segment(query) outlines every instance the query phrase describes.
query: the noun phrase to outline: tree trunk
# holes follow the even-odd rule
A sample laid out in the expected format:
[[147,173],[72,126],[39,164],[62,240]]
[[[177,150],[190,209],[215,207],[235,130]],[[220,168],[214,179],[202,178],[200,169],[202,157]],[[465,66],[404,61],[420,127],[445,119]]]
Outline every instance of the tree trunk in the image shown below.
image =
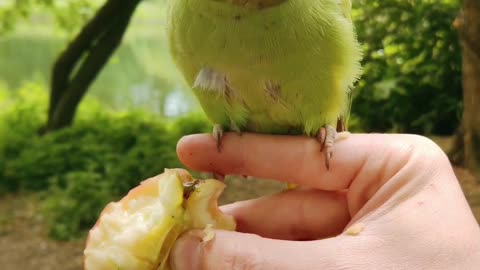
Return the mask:
[[462,119],[461,123],[456,132],[454,135],[454,139],[452,143],[451,149],[449,151],[448,155],[451,162],[455,165],[460,166],[464,166],[465,164],[465,151],[464,138],[465,134],[464,129],[465,131],[464,122],[466,122]]
[[456,143],[453,150],[449,156],[454,158],[459,155],[464,156],[459,160],[476,175],[477,179],[480,179],[480,84],[480,0],[464,0],[462,12],[456,20],[454,24],[458,30],[463,51],[463,63],[462,67],[463,77],[464,111],[462,121],[462,126],[457,134]]
[[53,131],[70,125],[73,121],[77,107],[92,83],[120,43],[135,10],[141,0],[108,0],[89,23],[88,22],[76,37],[59,57],[55,63],[52,73],[51,86],[51,90],[47,124],[43,132]]

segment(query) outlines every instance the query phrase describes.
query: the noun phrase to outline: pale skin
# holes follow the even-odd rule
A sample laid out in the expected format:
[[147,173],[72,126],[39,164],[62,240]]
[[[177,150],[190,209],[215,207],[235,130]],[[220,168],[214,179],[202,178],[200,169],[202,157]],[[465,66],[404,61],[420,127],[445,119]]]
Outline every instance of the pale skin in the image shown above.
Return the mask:
[[355,134],[337,140],[330,170],[322,166],[325,158],[318,150],[318,142],[313,138],[301,137],[226,133],[222,142],[222,152],[217,151],[215,140],[209,135],[194,135],[185,137],[179,142],[177,150],[180,160],[191,169],[203,171],[216,171],[223,174],[248,175],[297,184],[300,188],[270,196],[223,206],[221,210],[234,216],[239,224],[236,232],[216,231],[214,239],[205,243],[200,242],[205,233],[201,231],[188,232],[178,240],[171,256],[171,264],[175,270],[218,270],[233,269],[265,270],[358,269],[478,269],[480,262],[480,230],[465,199],[448,159],[438,146],[424,137],[407,135]]

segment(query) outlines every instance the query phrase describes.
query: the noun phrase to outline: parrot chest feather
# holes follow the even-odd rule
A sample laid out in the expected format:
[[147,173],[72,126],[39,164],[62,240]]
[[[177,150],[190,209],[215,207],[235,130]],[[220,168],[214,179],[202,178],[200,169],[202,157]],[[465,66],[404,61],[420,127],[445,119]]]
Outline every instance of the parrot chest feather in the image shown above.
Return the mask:
[[[234,5],[251,9],[262,9],[274,6],[282,3],[288,0],[229,0],[228,2]],[[225,0],[215,0],[221,2],[225,2]]]
[[[222,98],[229,103],[234,102],[239,102],[244,103],[242,96],[241,86],[238,91],[231,84],[226,74],[214,70],[209,68],[202,68],[195,78],[192,88],[202,94],[201,92],[216,94],[217,98]],[[265,98],[272,102],[273,105],[284,103],[282,96],[280,84],[271,80],[267,80],[263,82],[263,88],[259,91],[254,92],[260,94],[259,98]],[[247,80],[255,80],[254,76],[248,76]],[[246,106],[248,104],[242,104]],[[285,107],[285,104],[281,105]]]
[[265,82],[264,91],[265,91],[265,95],[269,98],[274,102],[276,103],[281,102],[282,97],[281,96],[281,86],[277,83],[269,80]]
[[314,135],[322,125],[335,124],[337,119],[345,110],[349,89],[357,78],[360,70],[360,54],[351,23],[345,18],[337,0],[311,1],[297,0],[254,11],[222,2],[199,0],[172,0],[167,30],[171,51],[173,58],[210,120],[227,130],[236,129],[247,131],[270,133],[283,133],[290,129]]

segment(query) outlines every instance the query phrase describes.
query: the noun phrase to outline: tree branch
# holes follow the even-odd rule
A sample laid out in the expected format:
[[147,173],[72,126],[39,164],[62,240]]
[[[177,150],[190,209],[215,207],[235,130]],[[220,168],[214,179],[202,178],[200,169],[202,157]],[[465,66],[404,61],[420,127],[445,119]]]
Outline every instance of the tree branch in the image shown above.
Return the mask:
[[109,0],[101,8],[90,22],[86,24],[75,38],[70,43],[67,47],[57,59],[54,65],[51,80],[51,89],[49,109],[48,115],[49,119],[52,117],[56,107],[63,93],[68,87],[70,77],[75,68],[76,65],[85,53],[91,48],[93,43],[110,27],[113,22],[111,19],[123,4],[124,0]]
[[[81,44],[70,46],[71,52],[66,51],[57,62],[54,71],[54,77],[58,76],[57,80],[52,79],[52,94],[49,113],[49,121],[47,125],[47,130],[52,130],[64,127],[70,125],[73,119],[77,106],[92,83],[120,43],[132,16],[137,6],[141,0],[114,0],[115,3],[122,3],[117,6],[111,5],[110,8],[116,8],[113,13],[104,11],[101,16],[97,14],[96,18],[101,17],[102,20],[98,19],[88,25],[89,29],[100,22],[109,22],[102,25],[96,25],[102,29],[102,32],[92,30],[86,31],[82,31],[79,36],[83,35],[83,38],[88,39],[88,42],[82,39],[76,38]],[[76,65],[80,65],[78,69],[75,69]],[[83,55],[87,55],[82,60]]]

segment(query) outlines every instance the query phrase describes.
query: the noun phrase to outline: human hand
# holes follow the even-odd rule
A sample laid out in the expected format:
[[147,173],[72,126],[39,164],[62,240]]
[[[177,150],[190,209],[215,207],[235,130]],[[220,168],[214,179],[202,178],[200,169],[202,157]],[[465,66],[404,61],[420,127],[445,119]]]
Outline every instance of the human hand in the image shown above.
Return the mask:
[[262,269],[266,270],[305,269],[478,269],[480,261],[480,230],[465,199],[448,159],[438,146],[426,138],[412,135],[353,134],[335,144],[334,154],[329,172],[325,168],[323,155],[316,140],[304,137],[279,136],[248,134],[240,136],[230,133],[222,138],[222,151],[218,154],[215,142],[210,135],[193,135],[182,138],[177,149],[180,160],[191,169],[228,174],[247,175],[297,184],[302,188],[252,200],[240,202],[221,207],[223,211],[234,216],[238,224],[237,232],[216,231],[215,239],[206,243],[200,242],[203,232],[195,231],[187,233],[179,239],[173,250],[171,263],[175,270],[195,270]]

